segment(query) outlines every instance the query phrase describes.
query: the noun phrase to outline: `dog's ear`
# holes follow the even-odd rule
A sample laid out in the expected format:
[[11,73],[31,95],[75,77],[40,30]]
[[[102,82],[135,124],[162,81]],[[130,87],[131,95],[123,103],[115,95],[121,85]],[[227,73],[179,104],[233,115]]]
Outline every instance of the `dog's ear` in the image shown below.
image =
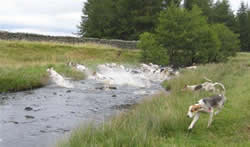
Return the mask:
[[192,110],[191,108],[191,112],[195,112],[199,110],[200,108],[201,110],[201,105],[193,105]]
[[194,112],[195,110],[195,105],[192,105],[191,110],[191,112]]

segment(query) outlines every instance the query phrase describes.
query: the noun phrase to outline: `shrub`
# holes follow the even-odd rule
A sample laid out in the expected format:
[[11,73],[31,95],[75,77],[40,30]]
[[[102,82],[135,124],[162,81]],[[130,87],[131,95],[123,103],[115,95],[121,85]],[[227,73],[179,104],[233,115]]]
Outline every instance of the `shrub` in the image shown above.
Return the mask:
[[207,63],[214,62],[216,59],[216,55],[218,54],[219,50],[221,44],[216,32],[207,25],[206,26],[201,28],[197,34],[193,44],[195,44],[194,48],[193,49],[193,54],[189,55],[192,57],[192,62],[190,63]]
[[[156,28],[154,34],[144,33],[140,38],[140,42],[139,47],[143,49],[142,56],[143,61],[164,64],[169,63],[177,67],[180,66],[186,66],[191,65],[194,63],[206,63],[215,61],[217,55],[220,47],[220,41],[215,31],[209,27],[205,17],[201,16],[201,10],[196,6],[190,11],[184,10],[173,5],[160,13],[159,19],[159,23]],[[159,60],[160,62],[156,61]]]
[[205,17],[201,15],[202,13],[200,9],[195,5],[191,11],[190,11],[173,6],[161,12],[159,19],[159,24],[156,29],[156,35],[157,39],[162,46],[167,49],[170,57],[170,63],[176,66],[185,65],[183,66],[191,65],[194,63],[204,63],[211,62],[214,58],[215,54],[218,50],[220,44],[218,38],[213,30],[210,29]]
[[216,32],[220,41],[221,45],[219,49],[219,51],[216,56],[216,61],[225,61],[230,56],[235,56],[237,51],[238,51],[240,47],[239,44],[240,42],[238,38],[238,35],[233,33],[230,29],[223,24],[214,24],[213,26],[212,24],[212,29]]
[[[232,31],[222,24],[212,25],[208,25],[206,17],[202,16],[201,10],[196,6],[190,11],[177,7],[173,5],[160,13],[159,19],[159,23],[156,28],[153,34],[146,33],[141,36],[140,41],[141,41],[139,47],[143,49],[142,55],[142,59],[145,61],[162,64],[166,64],[164,58],[168,59],[168,63],[176,67],[183,66],[187,66],[191,65],[195,63],[205,63],[226,61],[227,58],[234,55],[239,47],[239,42],[236,35]],[[157,60],[162,61],[158,62]]]
[[166,65],[168,64],[168,60],[169,58],[167,54],[167,50],[165,49],[156,41],[155,36],[156,35],[147,32],[140,35],[140,44],[139,42],[138,47],[142,49],[142,51],[141,60],[146,63],[151,63],[149,62],[156,64],[162,65]]

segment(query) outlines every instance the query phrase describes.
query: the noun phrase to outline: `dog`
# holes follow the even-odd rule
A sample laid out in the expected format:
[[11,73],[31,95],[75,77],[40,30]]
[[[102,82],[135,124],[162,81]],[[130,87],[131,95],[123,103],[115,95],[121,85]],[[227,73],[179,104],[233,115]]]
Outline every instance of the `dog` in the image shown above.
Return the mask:
[[[194,119],[192,121],[188,128],[188,130],[192,130],[195,124],[198,120],[200,116],[200,113],[209,113],[210,115],[208,123],[208,128],[209,128],[213,120],[213,116],[218,114],[221,110],[223,107],[226,100],[226,98],[224,94],[220,94],[216,95],[204,98],[198,101],[198,103],[190,106],[189,107],[187,115],[187,117],[192,118]],[[215,113],[214,110],[217,108],[218,109]]]
[[73,84],[72,84],[67,80],[65,80],[65,78],[55,71],[53,67],[49,68],[48,67],[47,71],[49,74],[49,75],[53,82],[59,86],[67,88],[74,88]]
[[197,69],[197,66],[193,65],[195,66],[191,66],[185,68],[187,69],[193,70]]
[[81,72],[85,72],[89,69],[83,65],[71,62],[69,62],[65,65],[72,67]]
[[201,90],[208,91],[212,91],[214,93],[218,93],[219,91],[216,87],[218,84],[223,90],[224,92],[225,90],[225,88],[223,84],[222,83],[214,82],[214,83],[209,79],[205,77],[203,78],[205,79],[209,82],[205,82],[201,84],[197,85],[185,85],[183,89],[182,90],[182,91],[187,90],[196,91]]

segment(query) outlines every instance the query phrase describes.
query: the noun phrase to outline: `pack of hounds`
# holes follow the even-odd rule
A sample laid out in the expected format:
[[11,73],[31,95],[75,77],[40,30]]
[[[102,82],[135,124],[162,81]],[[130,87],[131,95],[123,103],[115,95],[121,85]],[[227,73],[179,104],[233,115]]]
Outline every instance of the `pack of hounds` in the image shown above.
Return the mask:
[[[209,79],[205,77],[204,78],[208,81],[198,85],[185,85],[185,87],[181,90],[188,90],[195,91],[202,90],[211,92],[215,93],[215,95],[208,97],[203,98],[199,100],[197,104],[192,104],[194,105],[189,106],[187,116],[188,117],[193,119],[191,123],[188,128],[188,130],[192,130],[192,129],[199,118],[201,113],[207,113],[209,114],[208,127],[209,128],[213,120],[213,116],[218,114],[221,110],[223,107],[226,100],[225,92],[226,92],[224,85],[222,83],[214,82]],[[214,110],[217,109],[216,111]]]
[[[226,100],[225,92],[226,92],[225,88],[223,84],[218,82],[215,82],[205,77],[204,78],[207,82],[202,83],[197,85],[185,85],[185,87],[181,90],[183,91],[185,90],[198,91],[202,90],[211,92],[215,94],[215,95],[201,99],[199,100],[197,104],[194,104],[190,106],[189,107],[187,115],[189,118],[193,118],[192,122],[191,123],[188,128],[188,130],[192,130],[192,129],[199,118],[201,113],[206,113],[210,114],[210,116],[208,122],[208,126],[209,128],[213,120],[213,116],[218,114],[221,110],[223,107]],[[159,66],[152,64],[152,63],[148,65],[144,64],[141,64],[141,68],[136,70],[137,69],[130,70],[121,65],[117,65],[113,63],[111,64],[100,65],[100,67],[108,67],[112,68],[119,67],[119,69],[128,70],[130,74],[131,73],[137,75],[141,73],[152,73],[144,76],[148,77],[152,77],[156,80],[155,76],[156,77],[160,78],[161,81],[172,75],[178,76],[179,72],[175,71],[169,67],[161,68]],[[63,87],[69,88],[73,88],[73,85],[66,80],[60,75],[56,72],[55,72],[53,68],[51,68],[47,70],[50,74],[52,78],[52,80],[56,82],[58,86],[59,85]],[[67,65],[74,67],[78,70],[83,72],[87,72],[88,71],[86,67],[82,65],[78,64],[74,64],[70,61]],[[96,78],[102,79],[106,77],[104,77],[98,73],[94,72],[93,76]],[[196,66],[191,66],[186,68],[187,69],[195,69],[198,67]],[[217,111],[214,110],[217,109]]]

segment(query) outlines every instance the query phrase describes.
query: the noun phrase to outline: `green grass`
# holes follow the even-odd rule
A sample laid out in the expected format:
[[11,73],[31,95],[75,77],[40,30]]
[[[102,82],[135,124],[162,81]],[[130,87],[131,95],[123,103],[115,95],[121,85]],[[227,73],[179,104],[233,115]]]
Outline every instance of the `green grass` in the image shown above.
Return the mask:
[[45,71],[46,71],[46,68],[45,67],[33,66],[25,66],[27,67],[19,68],[13,68],[9,67],[1,68],[0,71],[0,91],[4,92],[11,91],[16,91],[30,89],[36,88],[40,87],[44,85],[48,82],[48,76]]
[[[67,77],[70,77],[76,80],[79,80],[84,78],[83,74],[65,65],[65,63],[69,62],[73,62],[83,64],[93,68],[98,64],[109,62],[113,62],[127,64],[134,64],[138,63],[139,59],[139,51],[137,50],[132,51],[130,50],[115,48],[110,46],[87,43],[88,44],[77,44],[77,45],[57,43],[39,42],[17,41],[4,41],[0,40],[0,92],[8,92],[24,90],[40,87],[46,85],[48,82],[48,75],[46,71],[47,67],[53,67],[61,74]],[[119,56],[120,51],[121,55]]]
[[[212,147],[217,146],[246,147],[250,146],[250,96],[249,92],[250,88],[250,53],[239,53],[237,57],[232,58],[228,63],[220,64],[210,64],[200,67],[194,71],[183,70],[179,77],[163,83],[164,87],[167,87],[171,89],[171,93],[168,95],[162,94],[154,95],[152,100],[147,100],[130,111],[115,117],[113,119],[98,127],[94,126],[90,126],[79,128],[74,131],[69,139],[59,143],[58,146],[63,147],[117,147],[121,146],[132,147],[148,147],[183,146],[202,147],[207,146]],[[203,76],[205,76],[215,81],[224,83],[227,90],[226,96],[228,100],[226,101],[225,106],[221,112],[215,117],[211,127],[207,128],[208,115],[203,114],[190,134],[187,129],[192,119],[186,117],[188,106],[195,103],[203,97],[211,95],[211,93],[205,92],[199,92],[181,91],[185,84],[197,84],[204,81]]]

